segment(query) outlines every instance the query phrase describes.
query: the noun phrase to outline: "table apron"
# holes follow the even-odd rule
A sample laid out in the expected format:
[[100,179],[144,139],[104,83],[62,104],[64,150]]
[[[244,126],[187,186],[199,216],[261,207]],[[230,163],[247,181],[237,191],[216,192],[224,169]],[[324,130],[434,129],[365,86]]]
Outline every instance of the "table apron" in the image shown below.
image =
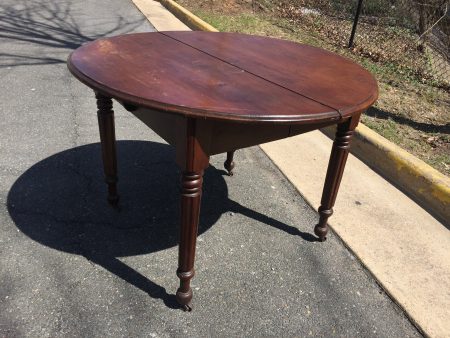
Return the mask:
[[[201,141],[203,150],[209,155],[213,155],[256,145],[289,137],[301,134],[338,123],[333,121],[305,124],[253,124],[238,122],[198,119],[195,119],[203,131],[203,135],[210,135],[210,137],[203,137]],[[136,108],[131,112],[145,124],[154,131],[168,143],[176,147],[180,144],[180,139],[185,133],[185,127],[187,119],[193,119],[180,115],[163,112],[146,108]]]

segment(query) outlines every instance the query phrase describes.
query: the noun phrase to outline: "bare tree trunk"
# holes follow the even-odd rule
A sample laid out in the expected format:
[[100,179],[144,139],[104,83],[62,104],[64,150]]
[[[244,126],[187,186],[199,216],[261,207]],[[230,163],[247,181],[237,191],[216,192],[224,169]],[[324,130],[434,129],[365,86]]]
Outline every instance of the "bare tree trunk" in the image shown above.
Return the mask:
[[420,0],[422,1],[418,2],[419,20],[419,28],[418,26],[419,31],[419,35],[421,35],[426,31],[427,27],[427,20],[426,5],[424,2],[424,0]]
[[418,8],[419,16],[418,35],[420,36],[420,40],[418,45],[418,49],[421,53],[425,51],[425,47],[426,41],[427,38],[425,33],[427,29],[427,17],[428,19],[427,10],[428,10],[426,0],[419,0],[418,4],[417,2]]

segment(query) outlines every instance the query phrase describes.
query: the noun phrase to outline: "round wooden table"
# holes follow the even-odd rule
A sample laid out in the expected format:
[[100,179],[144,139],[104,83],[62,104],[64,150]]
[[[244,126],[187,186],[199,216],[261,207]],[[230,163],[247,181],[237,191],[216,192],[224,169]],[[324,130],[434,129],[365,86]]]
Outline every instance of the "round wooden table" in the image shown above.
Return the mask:
[[210,155],[227,152],[226,168],[232,175],[234,150],[296,135],[337,123],[337,131],[331,154],[319,210],[320,220],[313,230],[320,240],[325,240],[328,229],[327,220],[331,215],[346,161],[353,132],[358,123],[361,113],[374,103],[378,94],[377,84],[371,74],[353,62],[332,53],[314,47],[276,39],[232,33],[186,32],[157,32],[126,35],[102,39],[86,44],[74,51],[68,59],[68,66],[73,75],[96,92],[99,125],[105,176],[108,187],[108,199],[111,204],[118,203],[115,139],[112,99],[116,100],[176,148],[176,160],[182,171],[181,196],[181,217],[178,274],[181,283],[175,297],[185,310],[191,310],[192,290],[189,283],[194,274],[194,260],[204,169],[208,166]]

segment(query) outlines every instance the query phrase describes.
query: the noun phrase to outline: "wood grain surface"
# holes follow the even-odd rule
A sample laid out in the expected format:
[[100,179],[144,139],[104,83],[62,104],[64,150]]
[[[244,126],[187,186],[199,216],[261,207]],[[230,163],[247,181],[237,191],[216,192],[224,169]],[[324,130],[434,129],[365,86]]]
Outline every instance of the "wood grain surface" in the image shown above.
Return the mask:
[[315,47],[277,39],[269,39],[265,37],[230,33],[218,33],[222,36],[218,40],[214,34],[203,32],[197,32],[193,35],[188,32],[164,32],[163,34],[209,54],[237,67],[315,101],[325,105],[344,114],[349,114],[371,105],[377,99],[377,83],[370,73],[355,63],[336,54]]
[[120,101],[144,107],[195,117],[246,122],[302,123],[338,121],[343,117],[359,113],[371,105],[377,98],[377,85],[370,73],[354,63],[339,56],[317,48],[277,39],[232,33],[188,32],[151,32],[125,35],[93,41],[79,48],[70,55],[68,63],[69,68],[76,77],[93,89]]

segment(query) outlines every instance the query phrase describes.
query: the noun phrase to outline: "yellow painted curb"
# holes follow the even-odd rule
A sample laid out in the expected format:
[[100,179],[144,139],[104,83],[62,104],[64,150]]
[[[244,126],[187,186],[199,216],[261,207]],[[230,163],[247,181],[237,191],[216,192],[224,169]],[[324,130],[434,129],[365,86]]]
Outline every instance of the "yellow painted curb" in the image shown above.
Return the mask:
[[[360,159],[408,195],[419,204],[441,221],[448,229],[450,225],[450,179],[424,162],[383,137],[364,125],[360,123],[356,130],[352,141],[351,152]],[[322,132],[333,139],[335,132],[335,127],[322,128]]]
[[[369,128],[360,123],[355,132],[355,136],[352,142],[351,152],[360,159],[412,198],[420,205],[441,221],[446,227],[450,228],[450,178],[442,174],[424,162],[386,139]],[[174,14],[180,20],[192,29],[204,31],[217,32],[219,31],[172,0],[159,0],[161,4]],[[334,126],[321,130],[328,136],[334,139]]]
[[159,2],[180,20],[190,28],[194,30],[214,32],[218,32],[218,30],[195,15],[178,4],[174,1],[170,0],[159,0]]

